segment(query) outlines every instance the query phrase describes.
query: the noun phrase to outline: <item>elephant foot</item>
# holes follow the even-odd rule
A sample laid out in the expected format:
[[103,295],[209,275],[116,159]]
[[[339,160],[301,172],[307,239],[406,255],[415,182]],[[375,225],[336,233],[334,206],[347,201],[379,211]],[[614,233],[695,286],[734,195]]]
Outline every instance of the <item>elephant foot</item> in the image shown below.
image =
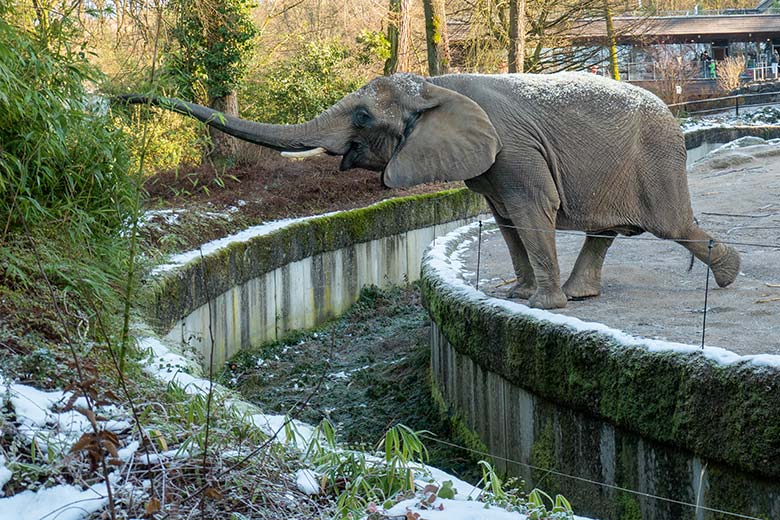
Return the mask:
[[536,308],[547,309],[566,308],[567,298],[562,290],[558,289],[557,291],[546,291],[537,290],[535,294],[529,298],[529,306]]
[[569,278],[562,288],[563,291],[569,300],[579,300],[599,296],[601,291],[601,285],[600,280],[584,280],[581,278]]
[[724,250],[715,260],[711,262],[711,268],[717,283],[719,287],[725,287],[734,282],[739,272],[741,262],[739,254],[734,248],[721,244],[717,244]]
[[517,282],[511,287],[507,293],[507,297],[515,299],[529,299],[536,293],[537,289],[535,283]]

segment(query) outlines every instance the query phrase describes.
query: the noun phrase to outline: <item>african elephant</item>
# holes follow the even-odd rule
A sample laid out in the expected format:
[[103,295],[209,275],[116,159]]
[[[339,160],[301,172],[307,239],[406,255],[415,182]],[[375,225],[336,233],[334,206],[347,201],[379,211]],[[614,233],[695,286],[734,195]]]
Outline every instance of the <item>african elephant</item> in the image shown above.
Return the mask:
[[[173,99],[123,95],[124,102],[154,104],[196,118],[235,137],[298,156],[320,153],[342,156],[340,170],[360,167],[381,172],[381,182],[388,187],[404,187],[426,182],[463,180],[470,189],[484,195],[501,229],[518,279],[509,295],[528,299],[531,307],[564,308],[568,298],[594,297],[600,293],[602,263],[616,234],[631,235],[648,232],[660,238],[676,240],[702,262],[709,258],[716,282],[722,287],[733,283],[739,271],[740,259],[736,250],[715,240],[709,252],[711,237],[695,223],[686,178],[686,149],[678,123],[661,100],[641,88],[589,74],[562,73],[550,75],[492,75],[460,74],[425,78],[408,73],[376,78],[308,122],[292,125],[263,124],[225,116],[205,107]],[[556,229],[585,231],[587,236],[570,277],[561,288],[554,233]]]

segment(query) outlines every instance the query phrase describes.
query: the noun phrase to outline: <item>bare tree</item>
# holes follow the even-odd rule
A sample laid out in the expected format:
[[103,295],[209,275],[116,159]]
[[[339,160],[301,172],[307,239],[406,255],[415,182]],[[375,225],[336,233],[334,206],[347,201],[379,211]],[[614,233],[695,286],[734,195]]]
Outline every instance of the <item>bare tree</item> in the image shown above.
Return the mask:
[[655,47],[652,57],[656,65],[657,74],[656,89],[656,94],[667,103],[671,104],[685,101],[686,97],[687,86],[697,77],[699,64],[696,60],[686,59],[685,56],[691,54],[695,55],[693,48],[684,46],[678,49],[670,49],[663,46]]
[[390,20],[388,24],[388,39],[390,43],[390,47],[391,55],[385,63],[384,72],[386,76],[398,71],[410,71],[411,55],[410,51],[411,45],[411,8],[412,0],[390,0]]
[[616,37],[615,32],[612,15],[612,8],[610,4],[610,0],[603,0],[603,9],[606,28],[607,41],[609,53],[610,70],[612,78],[619,81],[620,77],[618,62]]
[[525,12],[526,0],[509,0],[509,26],[508,37],[509,41],[508,60],[508,72],[513,73],[524,72],[525,26]]
[[428,69],[429,75],[434,76],[449,72],[450,54],[448,40],[444,0],[423,0],[425,19],[427,49]]

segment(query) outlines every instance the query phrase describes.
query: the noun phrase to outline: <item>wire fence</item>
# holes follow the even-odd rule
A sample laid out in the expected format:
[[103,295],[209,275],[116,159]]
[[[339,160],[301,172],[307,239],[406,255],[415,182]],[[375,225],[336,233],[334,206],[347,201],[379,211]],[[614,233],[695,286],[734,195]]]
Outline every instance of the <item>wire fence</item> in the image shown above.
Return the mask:
[[750,93],[695,100],[678,103],[669,104],[668,106],[671,111],[676,114],[700,115],[734,110],[736,115],[739,115],[740,108],[768,106],[780,103],[780,91],[775,91],[771,92]]
[[[697,511],[709,512],[732,517],[750,520],[762,520],[761,518],[721,509],[713,508],[696,503],[683,501],[611,484],[588,478],[534,465],[500,456],[489,452],[478,450],[444,440],[428,434],[424,433],[420,436],[426,440],[465,451],[480,457],[486,457],[508,463],[568,479],[586,483],[603,488],[623,492],[641,497],[691,508]],[[699,497],[701,490],[696,490]]]
[[[567,230],[546,229],[508,225],[495,222],[495,228],[500,228],[542,233],[572,235],[599,238],[640,241],[663,242],[673,241],[682,244],[691,244],[696,243],[707,244],[707,256],[704,262],[706,266],[706,275],[703,294],[702,322],[700,348],[704,350],[707,324],[707,320],[710,286],[709,282],[710,278],[713,247],[717,244],[736,246],[771,249],[780,251],[780,243],[765,243],[729,240],[670,238],[666,239],[653,236],[648,237],[636,235],[629,236],[610,233],[595,233]],[[479,290],[483,241],[483,220],[479,219],[478,224],[475,289]],[[776,229],[780,232],[780,226],[774,227],[768,229]],[[693,257],[690,264],[693,265]]]
[[[479,450],[438,438],[428,434],[421,434],[425,440],[466,451],[476,456],[506,463],[602,488],[621,492],[656,501],[692,509],[697,512],[705,512],[735,518],[751,520],[761,520],[757,517],[734,511],[701,505],[702,488],[707,467],[706,462],[701,471],[699,489],[694,489],[697,499],[695,503],[659,495],[612,484],[599,480],[561,471],[554,468],[540,466],[502,456],[492,452]],[[705,240],[680,239],[674,241],[689,243],[707,243],[706,276],[703,294],[703,311],[701,341],[701,349],[704,345],[706,331],[710,273],[713,247],[718,243],[730,245],[773,249],[780,251],[780,243],[763,243],[743,241],[709,239]],[[624,240],[665,242],[669,240],[656,237],[630,236],[599,233],[588,233],[566,230],[555,230],[524,227],[487,222],[492,229],[507,228],[517,230],[576,235]],[[480,219],[478,223],[477,232],[476,271],[475,288],[479,290],[482,252],[486,222]],[[780,231],[780,226],[773,229]]]

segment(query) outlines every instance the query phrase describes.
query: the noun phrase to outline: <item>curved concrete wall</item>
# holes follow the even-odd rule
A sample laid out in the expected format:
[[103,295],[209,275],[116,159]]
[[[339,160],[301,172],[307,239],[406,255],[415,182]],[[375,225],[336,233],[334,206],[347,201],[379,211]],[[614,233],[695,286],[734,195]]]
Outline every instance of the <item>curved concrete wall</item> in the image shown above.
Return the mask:
[[[446,259],[427,256],[423,262],[422,295],[432,320],[432,375],[436,399],[474,449],[494,454],[496,467],[551,492],[563,493],[578,507],[578,513],[616,520],[731,518],[717,509],[764,518],[780,518],[780,369],[743,362],[726,367],[693,353],[652,353],[637,347],[616,346],[612,338],[593,332],[579,332],[540,318],[509,312],[507,302],[493,301],[459,284],[456,272],[446,272]],[[689,165],[721,145],[747,135],[770,139],[780,137],[779,126],[702,128],[685,134]],[[451,253],[458,240],[439,245]],[[703,506],[691,509],[674,501]],[[649,495],[664,497],[671,500],[653,499]]]
[[482,198],[464,188],[433,194],[388,200],[368,207],[305,220],[243,242],[236,242],[154,279],[147,288],[146,320],[160,335],[177,344],[184,344],[208,360],[214,338],[213,366],[218,367],[240,349],[275,341],[296,330],[310,329],[339,315],[355,302],[364,286],[406,283],[419,279],[421,254],[436,235],[442,235],[487,210]]
[[[432,335],[433,378],[441,404],[475,447],[496,456],[496,466],[548,491],[566,495],[581,514],[610,519],[720,519],[720,514],[618,490],[624,488],[677,501],[764,518],[780,518],[780,356],[744,357],[724,365],[717,349],[667,347],[622,342],[619,331],[484,295],[469,285],[460,274],[461,264],[454,251],[475,237],[475,225],[441,238],[424,256],[421,283],[424,303],[434,324]],[[577,478],[548,473],[551,469]]]
[[780,126],[727,126],[722,127],[714,127],[699,129],[685,133],[685,138],[687,153],[687,166],[700,159],[713,150],[724,144],[742,137],[752,136],[769,140],[770,139],[780,138]]

